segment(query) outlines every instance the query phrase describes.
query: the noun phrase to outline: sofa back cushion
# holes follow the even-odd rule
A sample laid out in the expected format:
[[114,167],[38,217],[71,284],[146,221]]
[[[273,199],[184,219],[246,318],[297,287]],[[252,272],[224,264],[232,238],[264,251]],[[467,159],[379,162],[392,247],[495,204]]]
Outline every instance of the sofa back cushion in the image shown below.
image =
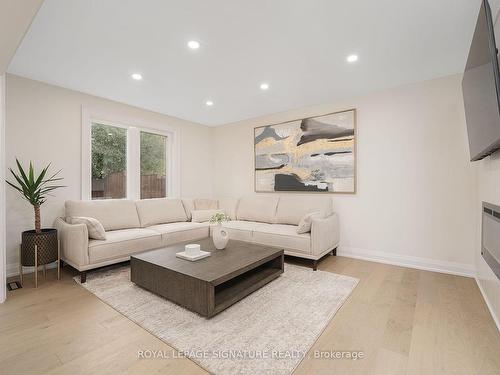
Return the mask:
[[285,224],[298,225],[301,219],[307,214],[313,212],[319,212],[322,217],[330,215],[333,211],[333,199],[329,196],[315,196],[293,195],[285,195],[280,197],[280,198],[276,212],[276,223]]
[[188,220],[188,218],[181,199],[165,198],[159,199],[147,199],[136,201],[138,216],[139,214],[140,223],[142,227],[147,227],[152,225],[176,222],[184,222]]
[[206,199],[196,198],[198,199],[194,199],[194,206],[195,210],[203,210],[214,209],[218,209],[218,204],[217,200],[211,199]]
[[278,196],[270,196],[255,195],[243,197],[239,201],[237,211],[237,220],[253,221],[269,223],[274,223],[275,221],[276,208],[278,204],[279,198]]
[[106,231],[112,230],[136,228],[140,227],[140,223],[135,202],[130,200],[96,200],[92,201],[65,201],[65,215],[68,217],[89,217],[97,219],[102,225]]
[[235,198],[222,198],[218,200],[218,205],[219,209],[222,209],[226,215],[230,217],[231,220],[235,220],[237,219],[237,215],[236,215],[239,199]]

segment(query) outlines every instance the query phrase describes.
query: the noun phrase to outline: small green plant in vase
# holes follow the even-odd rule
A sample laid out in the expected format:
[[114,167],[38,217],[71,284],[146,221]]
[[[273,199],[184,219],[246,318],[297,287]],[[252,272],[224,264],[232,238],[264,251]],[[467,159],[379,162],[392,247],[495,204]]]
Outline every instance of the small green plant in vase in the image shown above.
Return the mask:
[[224,222],[232,220],[231,219],[229,216],[223,213],[216,213],[211,217],[210,222],[212,224],[216,224],[220,225]]
[[220,212],[213,215],[210,220],[210,224],[216,224],[216,226],[212,227],[212,238],[215,246],[218,250],[222,250],[226,247],[229,240],[229,236],[227,231],[222,225],[223,222],[226,222],[231,220],[229,216]]

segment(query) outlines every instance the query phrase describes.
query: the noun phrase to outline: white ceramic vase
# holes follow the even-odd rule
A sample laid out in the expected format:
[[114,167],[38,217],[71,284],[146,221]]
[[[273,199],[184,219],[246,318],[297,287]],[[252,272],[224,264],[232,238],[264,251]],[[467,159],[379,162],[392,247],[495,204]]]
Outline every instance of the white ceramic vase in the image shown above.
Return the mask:
[[221,250],[225,248],[228,242],[229,238],[229,236],[227,230],[223,227],[221,223],[218,223],[213,229],[212,237],[214,245],[218,250]]

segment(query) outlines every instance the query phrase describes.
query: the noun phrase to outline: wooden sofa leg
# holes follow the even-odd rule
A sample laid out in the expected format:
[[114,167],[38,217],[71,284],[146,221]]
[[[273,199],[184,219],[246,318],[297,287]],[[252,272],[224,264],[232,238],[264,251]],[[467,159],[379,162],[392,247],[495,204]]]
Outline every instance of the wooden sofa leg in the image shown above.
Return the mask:
[[313,271],[317,271],[317,268],[318,260],[313,260]]
[[80,274],[80,281],[81,283],[85,283],[86,281],[86,271],[81,271]]

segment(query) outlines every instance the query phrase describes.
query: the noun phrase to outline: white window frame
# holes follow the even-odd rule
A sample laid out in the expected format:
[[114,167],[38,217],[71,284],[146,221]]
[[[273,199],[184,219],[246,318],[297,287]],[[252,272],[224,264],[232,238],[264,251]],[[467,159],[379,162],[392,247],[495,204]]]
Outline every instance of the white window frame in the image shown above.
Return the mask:
[[163,124],[152,124],[140,119],[126,116],[108,111],[82,106],[82,160],[81,169],[82,175],[81,200],[92,200],[91,193],[92,186],[91,165],[91,151],[92,143],[91,138],[92,124],[96,123],[127,129],[127,166],[126,199],[140,200],[140,132],[142,131],[165,136],[167,137],[166,168],[166,177],[167,181],[166,186],[166,193],[167,197],[180,197],[180,133],[178,129],[175,129]]

